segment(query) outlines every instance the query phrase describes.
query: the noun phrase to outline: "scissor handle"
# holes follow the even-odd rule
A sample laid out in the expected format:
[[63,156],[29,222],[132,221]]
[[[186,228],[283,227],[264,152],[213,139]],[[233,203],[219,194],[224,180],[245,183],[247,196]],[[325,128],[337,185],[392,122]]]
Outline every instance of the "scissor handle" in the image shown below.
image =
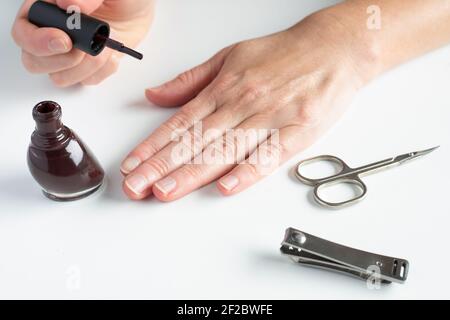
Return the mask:
[[[330,182],[325,182],[316,184],[313,191],[314,195],[314,199],[320,204],[327,207],[335,209],[341,208],[348,205],[353,204],[363,199],[367,192],[367,188],[363,181],[359,178],[357,174],[353,174],[345,177],[346,178],[338,178],[328,181]],[[341,184],[339,183],[344,183],[356,185],[361,191],[361,193],[350,199],[340,202],[333,202],[327,201],[320,197],[320,189],[336,184]]]
[[[316,201],[322,205],[331,208],[339,208],[356,202],[364,198],[367,192],[367,188],[363,182],[362,182],[357,173],[354,173],[354,169],[350,168],[343,160],[337,157],[329,155],[323,155],[304,160],[298,163],[296,169],[296,177],[302,182],[308,185],[314,186],[313,194]],[[330,202],[320,197],[320,190],[334,184],[345,183],[357,186],[362,191],[354,197],[341,202]],[[300,173],[300,169],[306,165],[321,161],[328,161],[336,163],[341,166],[341,169],[336,173],[329,176],[315,179],[306,177]]]
[[[315,186],[326,182],[331,179],[336,178],[341,175],[351,171],[351,169],[344,161],[337,157],[329,155],[322,155],[318,156],[304,160],[298,163],[295,172],[297,178],[302,182],[308,185]],[[305,166],[312,163],[320,162],[322,161],[328,161],[336,163],[340,165],[341,169],[336,173],[332,175],[326,177],[318,178],[311,178],[303,176],[300,172],[300,169]]]

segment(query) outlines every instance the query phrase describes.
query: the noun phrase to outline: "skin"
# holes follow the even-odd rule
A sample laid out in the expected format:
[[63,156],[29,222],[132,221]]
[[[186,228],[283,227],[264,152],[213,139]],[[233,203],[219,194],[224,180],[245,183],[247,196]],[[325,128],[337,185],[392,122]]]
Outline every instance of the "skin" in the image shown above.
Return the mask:
[[[181,74],[175,79],[156,88],[148,89],[145,94],[151,102],[164,107],[181,106],[179,111],[152,133],[130,153],[122,163],[121,170],[124,175],[123,189],[129,198],[137,200],[144,199],[152,194],[161,201],[173,201],[217,179],[217,188],[225,195],[232,195],[242,191],[272,172],[281,164],[310,145],[339,118],[354,95],[371,80],[386,71],[404,62],[450,42],[450,0],[415,0],[403,1],[381,0],[349,0],[313,14],[287,30],[260,38],[241,42],[225,48],[205,63]],[[228,129],[278,129],[278,141],[273,141],[269,135],[251,139],[243,143],[234,139],[222,139]],[[184,141],[173,141],[173,134],[195,133],[193,125],[202,122],[203,132],[209,132],[214,129],[213,133],[197,141],[194,147],[180,157],[174,157],[175,151],[186,145]],[[224,143],[234,151],[233,156],[239,162],[231,163],[218,161],[212,164],[186,163],[214,153],[220,155]],[[381,9],[381,29],[368,28],[368,8],[375,4]],[[266,155],[259,162],[244,161],[262,153]]]
[[[12,36],[18,46],[22,48],[22,63],[29,72],[39,74],[48,74],[55,85],[59,87],[68,87],[76,84],[91,85],[96,85],[117,71],[122,54],[108,48],[104,49],[100,55],[93,57],[73,47],[70,38],[62,31],[52,28],[38,28],[27,21],[28,10],[36,0],[26,0],[20,9],[12,29]],[[56,3],[59,7],[66,9],[71,5],[76,5],[85,13],[109,22],[111,27],[111,33],[113,38],[125,43],[131,47],[135,47],[145,36],[151,23],[153,15],[153,1],[145,0],[50,0],[46,2]]]
[[[154,103],[163,106],[182,105],[181,109],[132,151],[122,165],[122,172],[126,175],[123,186],[125,193],[132,199],[142,199],[152,194],[161,201],[175,200],[217,179],[217,188],[225,195],[232,195],[240,192],[260,180],[279,165],[310,145],[327,129],[333,124],[359,89],[381,73],[393,67],[450,41],[450,2],[440,0],[376,1],[382,12],[382,26],[380,30],[370,30],[366,23],[368,18],[367,9],[374,1],[355,0],[346,2],[311,15],[288,30],[261,38],[245,41],[225,49],[204,64],[182,74],[172,81],[158,88],[146,90],[147,98]],[[244,162],[237,165],[220,163],[214,165],[196,164],[181,165],[174,162],[171,151],[179,143],[170,141],[170,132],[188,130],[191,125],[201,119],[205,130],[211,128],[219,129],[218,135],[231,128],[279,128],[279,144],[273,147],[270,156],[278,159],[273,166]],[[250,155],[259,149],[266,148],[271,143],[262,141],[250,143],[245,153]],[[208,151],[208,141],[203,146],[203,153]]]

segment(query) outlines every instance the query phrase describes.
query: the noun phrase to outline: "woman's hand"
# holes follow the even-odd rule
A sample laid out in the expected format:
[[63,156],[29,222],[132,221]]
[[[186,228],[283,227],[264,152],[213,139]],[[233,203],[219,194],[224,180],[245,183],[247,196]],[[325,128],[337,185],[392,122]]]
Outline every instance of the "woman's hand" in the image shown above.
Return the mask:
[[[27,18],[29,9],[36,0],[26,0],[20,10],[12,29],[12,35],[15,41],[22,49],[22,60],[25,67],[30,73],[44,73],[49,74],[52,81],[59,87],[66,87],[80,83],[86,85],[96,85],[111,75],[117,70],[122,55],[106,47],[98,57],[90,56],[79,50],[74,48],[68,35],[60,30],[52,28],[39,28],[30,23]],[[61,8],[66,9],[72,5],[78,6],[83,13],[91,15],[107,22],[111,25],[112,37],[131,47],[136,47],[148,31],[153,15],[153,0],[51,0],[50,2],[55,3]]]
[[[362,47],[355,49],[353,36],[342,24],[323,14],[314,14],[289,30],[261,38],[242,42],[224,49],[207,62],[180,75],[175,79],[157,88],[147,90],[146,95],[149,100],[161,106],[183,105],[180,110],[132,151],[122,164],[121,171],[126,175],[123,186],[125,193],[132,199],[143,199],[152,193],[162,201],[175,200],[217,179],[217,186],[223,194],[230,195],[240,192],[255,183],[282,163],[314,142],[337,118],[353,95],[371,76],[371,52]],[[223,135],[230,129],[257,133],[246,137],[244,141]],[[190,134],[188,139],[174,139],[174,131],[180,136]],[[236,162],[224,161],[224,151],[231,158]],[[200,121],[202,126],[202,137],[197,134]],[[206,163],[205,158],[211,160],[211,155],[215,155],[215,161]],[[179,152],[189,147],[191,152]]]

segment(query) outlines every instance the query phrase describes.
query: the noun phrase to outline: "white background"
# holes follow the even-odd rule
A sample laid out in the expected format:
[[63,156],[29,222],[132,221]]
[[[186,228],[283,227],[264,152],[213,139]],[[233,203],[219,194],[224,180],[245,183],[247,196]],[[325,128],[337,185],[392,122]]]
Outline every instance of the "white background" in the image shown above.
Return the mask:
[[[20,1],[10,1],[2,4],[0,24],[1,41],[0,130],[1,144],[0,189],[0,298],[328,298],[449,298],[449,223],[448,180],[450,176],[450,46],[401,67],[380,78],[362,91],[339,123],[311,148],[297,156],[271,176],[240,195],[224,198],[210,185],[174,203],[164,204],[152,199],[141,202],[128,201],[122,192],[119,164],[128,151],[174,111],[151,106],[143,97],[146,86],[156,85],[201,62],[223,47],[237,41],[278,31],[293,24],[309,13],[334,3],[334,1],[261,0],[245,1],[168,0],[158,1],[156,17],[152,30],[140,49],[146,56],[142,62],[125,58],[117,75],[96,88],[55,89],[46,76],[31,76],[21,67],[19,50],[10,39],[9,31]],[[51,98],[63,105],[64,122],[76,131],[95,152],[107,171],[108,187],[102,194],[74,203],[54,203],[43,197],[26,166],[26,151],[34,125],[30,112],[36,102]],[[375,290],[368,290],[365,283],[346,276],[300,266],[279,254],[279,246],[286,228],[290,226],[344,244],[374,252],[408,259],[410,263],[409,279],[404,285],[394,284]],[[425,158],[364,178],[369,190],[367,198],[359,204],[340,211],[321,209],[308,199],[310,188],[295,181],[290,172],[297,161],[318,154],[335,154],[354,166],[439,144],[441,148]]]

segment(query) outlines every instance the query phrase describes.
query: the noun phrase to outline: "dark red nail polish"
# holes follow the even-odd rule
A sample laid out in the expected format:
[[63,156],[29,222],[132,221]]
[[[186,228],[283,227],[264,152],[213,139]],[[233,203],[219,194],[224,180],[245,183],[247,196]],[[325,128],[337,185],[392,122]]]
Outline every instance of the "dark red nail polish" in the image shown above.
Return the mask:
[[33,117],[36,123],[36,127],[31,137],[31,143],[28,150],[28,164],[31,174],[43,189],[44,195],[53,200],[60,201],[68,201],[81,199],[93,193],[99,189],[103,182],[104,178],[104,171],[93,154],[71,129],[63,125],[61,120],[62,112],[61,108],[57,103],[50,101],[45,101],[36,105],[33,110]]

